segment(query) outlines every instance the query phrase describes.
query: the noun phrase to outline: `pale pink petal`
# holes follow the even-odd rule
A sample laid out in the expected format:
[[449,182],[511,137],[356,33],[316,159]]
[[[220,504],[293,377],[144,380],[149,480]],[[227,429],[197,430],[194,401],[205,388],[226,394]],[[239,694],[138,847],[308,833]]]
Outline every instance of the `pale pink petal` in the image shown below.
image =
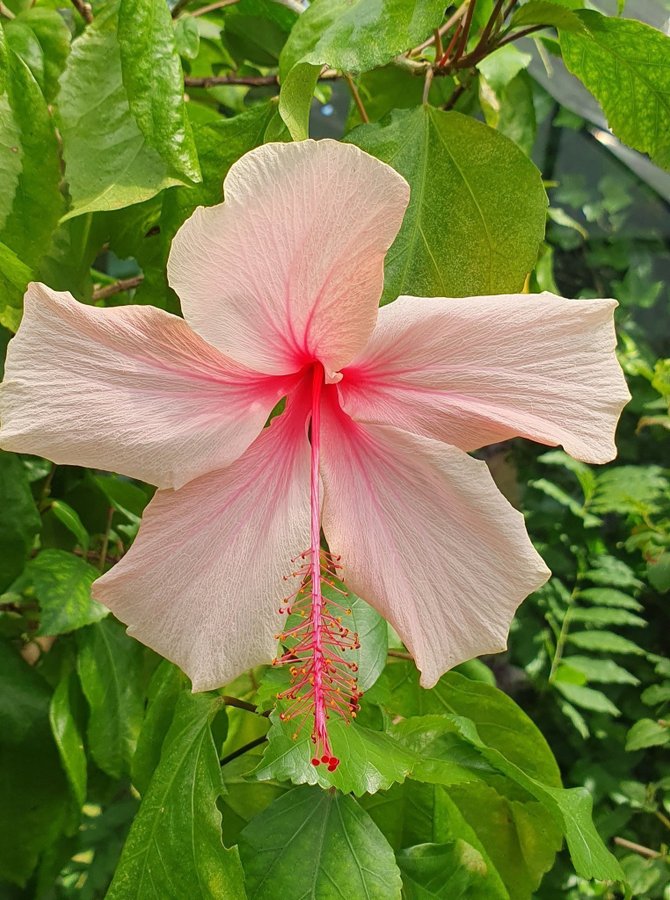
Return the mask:
[[422,673],[421,684],[431,687],[447,669],[473,657],[504,650],[511,620],[520,602],[551,575],[529,541],[522,516],[499,493],[485,464],[453,447],[388,426],[356,424],[332,405],[323,412],[322,474],[324,486],[323,527],[331,552],[341,555],[346,583],[390,621],[407,646]]
[[126,556],[116,566],[93,585],[93,595],[129,626],[129,633],[181,667],[190,676],[195,691],[218,688],[252,666],[270,662],[277,649],[276,635],[283,625],[278,609],[289,589],[284,579],[292,570],[291,560],[309,545],[309,514],[310,456],[305,424],[309,407],[304,405],[275,419],[239,460],[225,469],[196,479],[178,491],[159,491],[146,509],[137,539]]
[[546,293],[538,295],[505,295],[456,299],[401,297],[380,311],[377,327],[364,351],[345,372],[340,388],[343,407],[357,420],[390,424],[450,443],[467,451],[519,435],[549,445],[562,444],[568,453],[586,462],[605,463],[617,454],[613,436],[621,410],[630,398],[615,352],[616,340],[613,323],[614,300],[569,300]]
[[58,293],[41,284],[32,284],[27,291],[23,321],[8,349],[5,380],[0,391],[0,444],[4,449],[44,456],[58,463],[108,469],[161,486],[178,487],[198,475],[229,464],[241,454],[258,435],[274,405],[287,388],[286,380],[257,374],[229,360],[192,331],[182,319],[151,307],[131,306],[106,309],[85,306],[66,293]]
[[330,140],[267,144],[245,155],[230,170],[224,182],[225,204],[196,210],[174,238],[168,264],[169,282],[181,298],[184,315],[189,324],[211,343],[240,362],[267,373],[293,372],[314,359],[321,361],[328,372],[336,372],[362,349],[374,326],[383,285],[383,257],[399,229],[409,196],[409,186],[393,169],[351,145]]

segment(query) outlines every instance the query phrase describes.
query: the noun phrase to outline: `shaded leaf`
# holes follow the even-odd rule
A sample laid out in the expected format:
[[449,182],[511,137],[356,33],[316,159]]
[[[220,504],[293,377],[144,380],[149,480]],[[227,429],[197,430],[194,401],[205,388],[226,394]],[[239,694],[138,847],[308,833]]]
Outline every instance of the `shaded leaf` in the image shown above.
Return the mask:
[[63,767],[71,787],[79,810],[86,800],[87,780],[87,759],[82,737],[73,709],[72,697],[76,687],[73,675],[68,673],[59,682],[51,698],[49,716],[52,732],[57,745]]
[[41,524],[25,470],[19,457],[6,451],[0,451],[0,510],[11,510],[11,515],[0,515],[0,592],[9,586],[23,571],[27,555]]
[[91,597],[91,585],[100,573],[82,559],[67,552],[56,549],[48,549],[41,552],[29,565],[28,569],[40,607],[41,613],[39,634],[48,635],[56,635],[73,631],[107,617],[109,610]]

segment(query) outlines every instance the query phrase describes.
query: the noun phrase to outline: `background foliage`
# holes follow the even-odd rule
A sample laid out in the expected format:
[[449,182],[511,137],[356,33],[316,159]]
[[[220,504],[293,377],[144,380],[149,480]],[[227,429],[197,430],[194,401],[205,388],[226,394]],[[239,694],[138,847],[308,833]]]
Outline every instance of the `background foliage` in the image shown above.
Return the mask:
[[[226,0],[216,3],[123,0],[65,5],[57,0],[4,0],[0,10],[0,348],[19,324],[24,286],[36,278],[92,304],[148,303],[179,312],[164,275],[171,238],[196,205],[220,202],[223,177],[236,158],[265,141],[329,134],[351,141],[394,166],[412,185],[411,207],[388,258],[383,303],[400,294],[453,295],[547,289],[569,295],[618,297],[620,354],[633,395],[620,427],[618,461],[597,469],[519,440],[483,451],[502,488],[526,512],[529,531],[555,576],[521,607],[506,655],[462,665],[426,692],[398,639],[362,600],[353,600],[365,700],[356,726],[333,728],[333,745],[343,764],[332,774],[310,767],[306,740],[292,741],[274,708],[282,673],[257,669],[216,693],[192,695],[183,673],[139,644],[90,595],[90,585],[132,542],[153,489],[120,477],[0,452],[0,896],[8,898],[331,898],[508,898],[669,897],[670,778],[661,767],[669,742],[670,662],[663,656],[670,582],[670,501],[666,468],[670,391],[667,300],[669,180],[615,137],[665,167],[670,163],[670,38],[617,9],[606,15],[575,0],[478,0],[445,9],[444,0],[315,0],[304,12],[294,0]],[[597,97],[615,135],[556,100],[555,83],[572,84],[563,64]]]

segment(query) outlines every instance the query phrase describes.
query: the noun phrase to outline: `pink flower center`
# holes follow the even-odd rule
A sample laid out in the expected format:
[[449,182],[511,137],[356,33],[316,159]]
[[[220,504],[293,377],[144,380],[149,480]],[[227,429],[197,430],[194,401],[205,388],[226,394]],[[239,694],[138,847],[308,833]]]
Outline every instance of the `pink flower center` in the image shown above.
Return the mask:
[[356,716],[361,695],[357,688],[356,677],[357,665],[343,656],[346,651],[360,648],[358,636],[343,624],[343,616],[350,615],[352,610],[328,596],[335,592],[345,600],[348,596],[342,585],[340,558],[321,548],[320,531],[320,414],[325,373],[321,363],[314,363],[312,375],[310,443],[311,447],[310,508],[310,546],[291,561],[298,566],[286,579],[297,578],[299,586],[287,599],[280,612],[300,618],[297,624],[290,627],[277,637],[286,648],[284,654],[274,660],[274,665],[288,665],[292,683],[289,689],[279,694],[279,699],[293,701],[291,706],[279,715],[283,721],[298,719],[300,723],[293,736],[296,740],[305,722],[312,718],[313,765],[325,764],[330,772],[338,766],[339,760],[333,753],[328,733],[328,722],[333,713],[349,721]]

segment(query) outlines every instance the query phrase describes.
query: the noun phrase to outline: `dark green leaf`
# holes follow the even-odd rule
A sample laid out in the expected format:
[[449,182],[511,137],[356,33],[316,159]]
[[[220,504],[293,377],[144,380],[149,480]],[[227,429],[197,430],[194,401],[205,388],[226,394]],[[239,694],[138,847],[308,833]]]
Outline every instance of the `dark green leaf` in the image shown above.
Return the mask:
[[404,293],[416,296],[456,296],[519,291],[534,265],[545,224],[547,202],[539,172],[516,145],[492,129],[461,114],[420,107],[413,110],[396,110],[380,123],[360,126],[346,138],[389,164],[407,179],[413,192],[403,225],[386,258],[384,302]]
[[122,73],[131,113],[149,147],[156,151],[174,175],[196,182],[201,180],[196,149],[185,107],[183,73],[175,42],[173,25],[168,5],[160,0],[120,0],[117,34],[120,52]]
[[275,800],[266,810],[253,819],[240,835],[240,854],[244,868],[249,895],[256,900],[299,900],[304,897],[325,900],[339,900],[343,897],[376,900],[399,900],[401,893],[400,875],[391,847],[365,811],[350,797],[309,787],[300,787]]
[[223,788],[219,760],[211,731],[212,720],[223,708],[222,698],[211,695],[183,693],[179,698],[172,724],[167,735],[159,763],[134,821],[108,894],[108,900],[164,900],[168,898],[187,898],[196,900],[243,900],[245,896],[242,871],[236,850],[225,850],[221,838],[221,815],[216,805]]
[[0,451],[0,510],[12,511],[0,517],[0,592],[9,586],[23,571],[27,555],[40,528],[40,520],[24,468],[18,456],[8,452]]
[[49,549],[41,552],[29,565],[28,569],[40,607],[41,615],[39,633],[45,635],[56,635],[70,632],[103,619],[108,613],[107,609],[91,597],[91,585],[100,573],[81,558],[64,551],[56,549]]
[[88,729],[88,743],[95,762],[103,771],[116,778],[129,772],[131,759],[135,750],[143,716],[142,646],[126,635],[125,628],[110,617],[77,632],[78,648],[77,668],[82,688],[90,709]]
[[31,874],[41,853],[54,842],[63,829],[68,808],[69,791],[49,725],[49,710],[50,692],[46,683],[36,671],[26,664],[9,644],[3,641],[0,645],[0,791],[0,827],[2,834],[0,845],[0,879],[22,885]]
[[454,900],[487,896],[483,891],[486,883],[487,867],[482,855],[473,847],[464,841],[460,840],[452,843],[440,844],[423,844],[404,849],[398,853],[396,859],[401,871],[403,883],[403,897],[409,900]]
[[575,12],[587,30],[580,33],[560,29],[560,44],[567,68],[580,79],[601,104],[613,131],[621,140],[650,155],[659,165],[670,167],[670,37],[644,23],[628,19],[604,16],[592,9]]
[[72,696],[77,688],[73,675],[68,673],[57,685],[50,702],[49,714],[51,729],[57,745],[63,767],[67,775],[78,809],[82,807],[86,799],[87,779],[87,760],[81,733],[73,709]]
[[74,535],[77,540],[78,544],[84,551],[88,551],[90,541],[89,536],[78,514],[72,507],[60,500],[53,500],[48,508],[64,526]]

